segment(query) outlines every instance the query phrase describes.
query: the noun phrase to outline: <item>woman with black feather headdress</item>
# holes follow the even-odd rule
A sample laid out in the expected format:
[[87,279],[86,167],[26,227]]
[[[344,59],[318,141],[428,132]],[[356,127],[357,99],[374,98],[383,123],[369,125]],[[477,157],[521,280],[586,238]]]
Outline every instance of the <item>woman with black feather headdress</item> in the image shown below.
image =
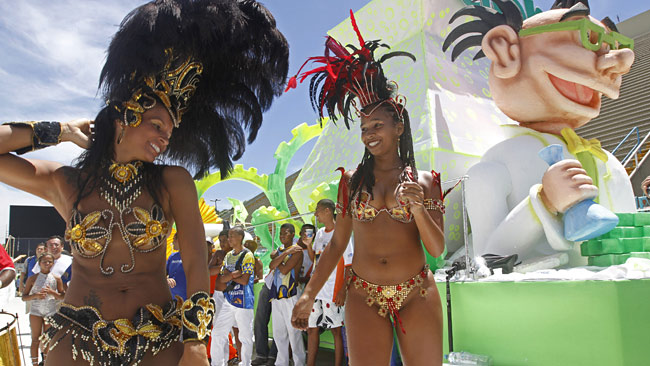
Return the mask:
[[359,48],[352,46],[344,47],[331,37],[327,38],[325,56],[308,59],[322,65],[290,79],[288,89],[311,76],[310,92],[313,105],[322,118],[325,109],[334,122],[341,114],[348,128],[354,110],[360,118],[361,140],[365,146],[365,155],[356,170],[346,171],[340,168],[343,174],[339,187],[335,231],[329,244],[321,256],[311,279],[294,308],[292,322],[297,329],[315,328],[314,315],[318,313],[319,303],[314,300],[344,252],[353,230],[355,250],[351,271],[347,279],[348,292],[345,307],[345,321],[350,362],[356,365],[384,365],[389,363],[394,327],[399,341],[403,359],[410,365],[433,365],[442,363],[442,325],[440,300],[433,277],[426,264],[423,246],[433,256],[439,256],[444,248],[442,192],[438,173],[416,171],[409,119],[404,97],[397,94],[397,85],[385,77],[381,62],[395,56],[415,57],[407,52],[388,52],[376,60],[374,53],[381,47],[389,48],[379,41],[364,41],[351,11],[352,24],[359,40]]
[[[0,178],[3,182],[48,200],[67,221],[66,238],[72,246],[74,275],[61,308],[49,321],[50,327],[44,337],[49,351],[46,365],[179,365],[207,365],[205,344],[214,310],[210,294],[204,246],[204,231],[196,200],[196,193],[192,176],[201,177],[211,168],[218,168],[224,176],[244,151],[247,129],[249,142],[253,141],[262,121],[262,114],[282,91],[288,67],[288,45],[268,10],[253,0],[159,0],[138,7],[125,18],[110,45],[99,83],[107,103],[93,121],[79,120],[67,122],[14,122],[0,126]],[[187,282],[187,300],[172,299],[165,277],[165,243],[172,224],[176,225]],[[14,150],[21,153],[63,142],[70,141],[86,149],[74,167],[19,157],[9,153]],[[178,163],[184,167],[155,164],[158,159]]]

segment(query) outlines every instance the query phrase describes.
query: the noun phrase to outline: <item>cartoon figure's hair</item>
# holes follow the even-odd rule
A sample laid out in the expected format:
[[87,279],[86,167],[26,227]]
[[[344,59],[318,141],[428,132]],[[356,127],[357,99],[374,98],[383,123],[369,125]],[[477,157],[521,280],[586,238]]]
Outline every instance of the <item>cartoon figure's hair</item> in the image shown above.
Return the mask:
[[[463,36],[469,35],[456,44],[452,51],[452,61],[454,61],[462,52],[471,47],[477,46],[480,47],[485,34],[492,29],[500,25],[508,25],[517,32],[522,28],[523,22],[523,16],[518,6],[510,0],[492,0],[501,10],[501,12],[490,8],[479,5],[473,5],[465,7],[456,12],[451,18],[449,23],[453,22],[461,16],[473,16],[479,19],[460,24],[451,31],[443,43],[443,51],[445,51],[457,40]],[[472,58],[476,60],[485,56],[484,52],[481,50]]]

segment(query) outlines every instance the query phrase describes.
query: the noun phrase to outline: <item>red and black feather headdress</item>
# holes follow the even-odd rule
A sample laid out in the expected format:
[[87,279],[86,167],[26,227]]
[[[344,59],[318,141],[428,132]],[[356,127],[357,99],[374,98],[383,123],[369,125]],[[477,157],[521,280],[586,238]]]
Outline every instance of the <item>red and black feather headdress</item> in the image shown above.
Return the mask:
[[[350,44],[344,47],[337,40],[330,36],[326,38],[324,56],[310,57],[301,67],[296,75],[290,79],[285,92],[297,86],[298,81],[302,82],[307,78],[311,76],[309,89],[312,106],[322,119],[325,109],[334,122],[338,119],[337,114],[342,115],[347,128],[352,117],[350,113],[350,106],[358,112],[369,106],[385,101],[392,102],[400,116],[403,105],[403,97],[397,97],[397,85],[385,77],[382,66],[383,62],[395,56],[406,56],[415,61],[415,56],[410,53],[402,51],[388,52],[376,61],[374,54],[379,47],[390,49],[388,45],[378,40],[364,41],[358,27],[352,9],[350,15],[352,26],[358,37],[360,49]],[[321,65],[316,68],[300,73],[309,62]],[[354,98],[358,99],[358,105]]]

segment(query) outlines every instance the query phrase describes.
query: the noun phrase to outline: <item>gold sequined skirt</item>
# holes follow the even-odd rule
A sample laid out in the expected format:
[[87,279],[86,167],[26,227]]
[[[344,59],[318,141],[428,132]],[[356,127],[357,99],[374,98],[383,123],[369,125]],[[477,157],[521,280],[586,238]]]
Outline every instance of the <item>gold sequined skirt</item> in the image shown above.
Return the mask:
[[146,352],[151,350],[154,355],[170,346],[174,342],[179,341],[182,327],[180,311],[183,300],[179,297],[163,306],[149,304],[139,309],[133,318],[129,319],[104,320],[98,309],[90,306],[77,307],[64,303],[57,313],[45,320],[51,327],[42,335],[41,340],[47,350],[52,350],[66,337],[71,337],[72,347],[71,351],[74,361],[80,356],[91,365],[106,366],[121,365],[136,366],[143,358]]

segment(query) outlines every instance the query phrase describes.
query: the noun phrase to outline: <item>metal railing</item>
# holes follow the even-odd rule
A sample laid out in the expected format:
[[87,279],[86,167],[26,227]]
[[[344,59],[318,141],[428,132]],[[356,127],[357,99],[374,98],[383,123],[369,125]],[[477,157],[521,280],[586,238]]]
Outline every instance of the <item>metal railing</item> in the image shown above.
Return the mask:
[[639,127],[633,127],[630,131],[612,151],[611,154],[615,154],[618,150],[628,139],[634,133],[636,133],[636,139],[637,139],[636,143],[630,150],[622,161],[627,161],[634,153],[635,160],[638,164],[637,157],[636,153],[638,149],[641,144],[640,140]]
[[640,149],[645,145],[648,140],[650,136],[650,131],[649,131],[642,140],[638,143],[637,144],[633,150],[631,150],[622,161],[623,167],[627,167],[628,163],[634,158],[635,164],[635,170],[638,165],[639,161],[638,160],[638,154]]

